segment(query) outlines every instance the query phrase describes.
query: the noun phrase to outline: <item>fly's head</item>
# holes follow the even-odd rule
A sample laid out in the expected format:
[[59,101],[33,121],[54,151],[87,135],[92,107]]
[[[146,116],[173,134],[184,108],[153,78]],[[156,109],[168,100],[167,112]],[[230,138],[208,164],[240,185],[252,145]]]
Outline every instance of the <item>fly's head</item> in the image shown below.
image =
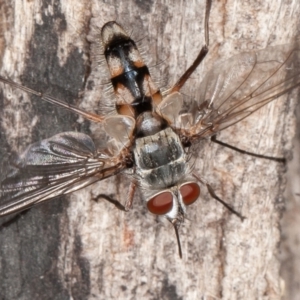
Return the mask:
[[149,196],[146,200],[147,205],[147,209],[152,213],[156,215],[164,215],[172,223],[182,221],[186,213],[186,207],[192,204],[197,200],[200,195],[200,188],[198,184],[194,181],[188,181],[158,192]]
[[186,210],[187,206],[191,205],[199,198],[200,194],[200,187],[198,183],[194,180],[189,178],[186,181],[166,189],[159,191],[153,192],[143,189],[147,207],[148,211],[156,215],[161,216],[165,216],[168,220],[173,226],[175,231],[178,245],[179,249],[179,256],[182,257],[182,255],[178,231],[180,226],[183,222],[186,214]]

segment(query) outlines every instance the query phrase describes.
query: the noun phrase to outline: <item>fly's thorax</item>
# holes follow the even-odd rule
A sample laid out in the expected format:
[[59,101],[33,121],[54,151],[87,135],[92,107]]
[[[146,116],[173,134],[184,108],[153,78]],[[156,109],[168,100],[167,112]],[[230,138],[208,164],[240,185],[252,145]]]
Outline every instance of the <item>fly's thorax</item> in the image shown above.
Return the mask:
[[138,138],[153,135],[164,129],[165,129],[169,126],[168,125],[167,121],[156,113],[148,111],[141,114],[140,114],[136,120],[136,137]]
[[136,174],[139,180],[145,184],[143,185],[156,189],[163,188],[175,185],[178,182],[184,177],[188,169],[187,160],[187,156],[181,143],[178,135],[169,127],[150,135],[142,137],[136,139],[133,152],[136,165]]
[[104,54],[110,71],[112,83],[116,97],[116,108],[119,114],[135,117],[146,111],[152,111],[154,106],[161,102],[162,97],[160,91],[155,86],[151,78],[148,67],[144,63],[135,43],[119,24],[113,22],[108,22],[103,26],[101,34],[102,40],[104,47]]

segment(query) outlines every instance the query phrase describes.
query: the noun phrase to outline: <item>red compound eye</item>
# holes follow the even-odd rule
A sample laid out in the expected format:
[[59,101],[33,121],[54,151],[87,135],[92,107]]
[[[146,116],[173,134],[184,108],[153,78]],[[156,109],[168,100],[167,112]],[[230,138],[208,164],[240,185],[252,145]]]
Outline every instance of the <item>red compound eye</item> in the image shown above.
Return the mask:
[[172,193],[168,192],[163,192],[161,193],[156,195],[147,202],[147,206],[149,211],[154,214],[158,215],[162,215],[167,213],[172,209],[173,205],[173,197]]
[[200,188],[198,184],[193,182],[189,183],[188,183],[181,186],[179,190],[182,197],[183,201],[185,205],[190,205],[195,202],[200,195]]

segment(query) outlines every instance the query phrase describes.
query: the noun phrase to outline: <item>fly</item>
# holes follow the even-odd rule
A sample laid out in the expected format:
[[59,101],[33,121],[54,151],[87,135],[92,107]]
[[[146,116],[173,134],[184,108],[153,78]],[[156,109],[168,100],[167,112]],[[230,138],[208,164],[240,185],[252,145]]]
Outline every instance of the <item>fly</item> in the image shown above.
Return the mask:
[[200,183],[206,186],[211,196],[220,202],[241,219],[244,217],[216,195],[209,183],[193,172],[189,149],[202,139],[212,137],[218,132],[237,123],[280,96],[300,85],[300,50],[298,44],[288,44],[253,52],[245,52],[218,63],[207,73],[199,87],[201,94],[198,99],[188,100],[180,93],[181,88],[205,57],[208,51],[208,23],[211,0],[208,0],[205,15],[205,44],[194,62],[172,87],[165,92],[161,92],[152,81],[149,71],[142,59],[135,43],[122,27],[117,22],[107,22],[101,30],[101,37],[115,95],[115,113],[107,116],[103,116],[87,112],[65,102],[26,87],[0,76],[0,82],[40,97],[44,100],[75,113],[93,122],[100,123],[109,138],[103,142],[104,146],[97,150],[92,138],[81,132],[63,132],[29,146],[10,166],[6,176],[1,183],[1,193],[0,216],[16,213],[48,200],[80,189],[99,181],[130,169],[133,179],[129,191],[129,199],[124,206],[118,202],[114,204],[125,211],[131,207],[135,189],[139,187],[148,210],[155,215],[165,216],[174,227],[178,244],[180,257],[182,256],[178,231],[186,215],[186,209],[200,197]]

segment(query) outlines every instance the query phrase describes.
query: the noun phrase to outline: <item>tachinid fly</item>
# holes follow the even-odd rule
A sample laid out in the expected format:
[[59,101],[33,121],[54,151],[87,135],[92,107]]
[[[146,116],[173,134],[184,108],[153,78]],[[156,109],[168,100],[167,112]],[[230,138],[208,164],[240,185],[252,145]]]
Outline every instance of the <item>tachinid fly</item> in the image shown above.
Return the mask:
[[98,181],[129,169],[133,178],[129,191],[129,199],[125,205],[117,204],[124,210],[130,208],[136,187],[140,189],[149,211],[154,214],[165,216],[174,226],[181,256],[178,230],[186,214],[186,208],[199,198],[200,192],[199,183],[206,185],[211,196],[223,204],[232,212],[242,219],[242,216],[219,198],[208,183],[193,172],[189,149],[201,139],[210,137],[245,118],[260,108],[287,92],[300,85],[300,48],[298,43],[267,48],[261,51],[242,53],[222,62],[217,63],[207,74],[199,87],[201,94],[199,99],[186,99],[179,91],[208,52],[208,19],[210,2],[209,0],[205,19],[206,33],[206,44],[202,49],[194,62],[173,87],[162,93],[153,83],[148,69],[141,57],[135,43],[117,22],[108,22],[102,27],[101,35],[105,56],[111,76],[112,85],[116,96],[115,113],[104,117],[84,111],[65,102],[35,91],[1,77],[0,81],[11,86],[41,97],[44,100],[73,112],[93,122],[101,123],[109,138],[101,149],[97,149],[93,141],[88,135],[77,132],[64,132],[31,145],[11,164],[5,178],[1,183],[0,217],[18,212],[55,197],[75,191]]

